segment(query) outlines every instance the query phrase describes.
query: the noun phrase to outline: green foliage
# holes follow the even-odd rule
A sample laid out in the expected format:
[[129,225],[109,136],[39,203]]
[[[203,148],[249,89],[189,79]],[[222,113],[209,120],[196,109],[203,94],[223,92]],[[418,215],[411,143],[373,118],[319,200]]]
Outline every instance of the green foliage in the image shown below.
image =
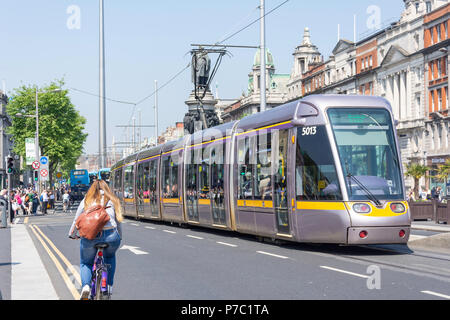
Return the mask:
[[23,115],[35,115],[36,97],[36,89],[40,92],[38,96],[39,118],[39,142],[42,155],[48,156],[50,161],[50,180],[52,180],[53,174],[58,167],[62,171],[69,171],[75,167],[77,160],[83,151],[83,146],[88,134],[83,133],[86,119],[80,115],[71,102],[66,89],[58,92],[47,92],[61,88],[64,84],[63,80],[59,80],[43,88],[23,85],[15,90],[11,100],[6,107],[8,114],[12,121],[12,126],[9,127],[8,133],[12,134],[14,141],[14,152],[25,157],[25,138],[35,137],[36,127],[36,118],[16,117],[17,112]]
[[406,166],[407,172],[406,170],[406,175],[409,177],[413,177],[414,179],[414,190],[415,198],[417,199],[419,198],[419,194],[418,190],[419,186],[419,182],[420,178],[426,175],[426,174],[430,169],[429,167],[422,165],[418,163],[411,163]]
[[442,182],[444,182],[446,183],[450,174],[450,159],[443,164],[438,167],[436,178]]

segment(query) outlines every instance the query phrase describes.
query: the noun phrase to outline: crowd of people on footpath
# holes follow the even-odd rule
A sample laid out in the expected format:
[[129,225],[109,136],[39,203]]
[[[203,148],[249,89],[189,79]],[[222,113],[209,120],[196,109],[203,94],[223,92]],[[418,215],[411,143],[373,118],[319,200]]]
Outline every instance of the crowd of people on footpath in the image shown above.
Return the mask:
[[59,188],[51,189],[44,189],[39,196],[37,192],[33,187],[23,188],[21,187],[11,190],[8,200],[8,192],[5,188],[0,191],[0,199],[7,201],[11,200],[11,207],[9,211],[10,215],[10,221],[12,222],[17,215],[21,214],[25,216],[28,215],[36,215],[39,210],[41,214],[47,214],[49,209],[55,209],[55,201],[62,200],[69,203],[74,201],[70,196],[70,189],[65,184]]
[[416,199],[413,191],[412,190],[408,193],[407,198],[408,201],[424,201],[435,200],[440,201],[440,202],[444,200],[444,194],[441,187],[437,186],[438,187],[433,187],[432,189],[427,191],[423,186],[419,192],[419,197],[420,198]]

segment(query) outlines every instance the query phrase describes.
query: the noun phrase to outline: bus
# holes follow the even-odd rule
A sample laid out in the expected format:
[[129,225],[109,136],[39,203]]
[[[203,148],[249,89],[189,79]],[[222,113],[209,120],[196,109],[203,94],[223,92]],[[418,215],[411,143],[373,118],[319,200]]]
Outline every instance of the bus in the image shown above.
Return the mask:
[[89,188],[90,183],[89,174],[87,170],[83,169],[80,169],[76,170],[71,170],[70,175],[70,184],[71,194],[74,200],[82,200]]

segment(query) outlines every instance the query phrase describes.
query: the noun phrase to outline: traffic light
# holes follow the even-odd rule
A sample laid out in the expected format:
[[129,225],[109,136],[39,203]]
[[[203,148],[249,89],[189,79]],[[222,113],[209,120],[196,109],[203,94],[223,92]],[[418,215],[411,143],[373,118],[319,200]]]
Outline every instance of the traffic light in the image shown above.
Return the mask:
[[39,172],[38,171],[34,171],[34,181],[36,181],[37,183],[39,176]]
[[8,174],[12,174],[14,170],[14,161],[13,157],[9,156],[7,158],[7,172]]

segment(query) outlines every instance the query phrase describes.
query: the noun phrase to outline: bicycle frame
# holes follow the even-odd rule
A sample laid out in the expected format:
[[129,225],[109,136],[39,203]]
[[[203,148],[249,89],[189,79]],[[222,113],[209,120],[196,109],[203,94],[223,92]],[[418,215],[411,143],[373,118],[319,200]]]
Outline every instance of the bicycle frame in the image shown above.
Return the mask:
[[97,251],[96,258],[95,257],[92,273],[91,287],[90,300],[99,300],[99,298],[106,297],[108,296],[108,283],[107,285],[108,273],[107,266],[104,262],[103,253],[103,249],[100,247]]

